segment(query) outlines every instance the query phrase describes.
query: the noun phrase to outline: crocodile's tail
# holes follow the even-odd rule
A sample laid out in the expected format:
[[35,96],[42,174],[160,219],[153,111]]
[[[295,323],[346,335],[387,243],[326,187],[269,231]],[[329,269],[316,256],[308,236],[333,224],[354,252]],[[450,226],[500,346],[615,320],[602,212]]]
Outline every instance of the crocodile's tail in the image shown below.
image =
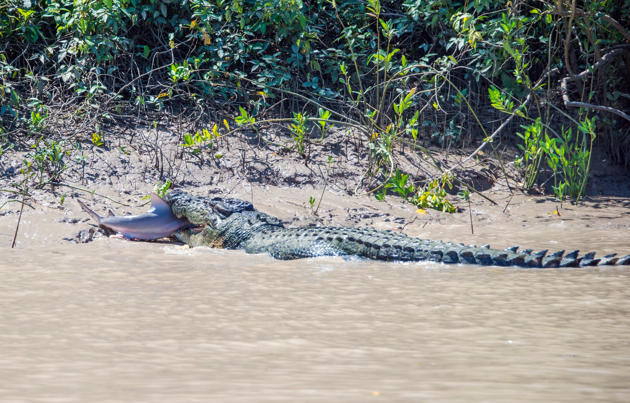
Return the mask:
[[565,254],[564,250],[548,253],[548,249],[537,251],[526,249],[518,251],[519,247],[515,246],[501,250],[491,249],[488,244],[480,247],[474,245],[468,246],[462,244],[440,243],[430,253],[439,256],[436,260],[446,263],[460,263],[505,266],[512,266],[538,268],[598,266],[613,265],[630,265],[630,254],[619,258],[616,253],[609,254],[599,258],[595,258],[595,252],[590,252],[580,256],[578,249]]
[[279,259],[287,259],[331,255],[351,255],[380,260],[417,261],[429,260],[438,262],[539,268],[556,267],[570,267],[616,265],[630,265],[630,254],[619,258],[615,253],[600,258],[595,258],[595,253],[591,252],[580,256],[577,250],[567,253],[560,251],[548,254],[548,250],[534,251],[530,249],[519,250],[517,246],[503,250],[491,249],[489,245],[479,246],[421,239],[390,231],[380,231],[368,228],[326,227],[314,228],[288,228],[261,232],[251,244],[256,247],[246,247],[247,251],[255,253],[266,252]]
[[343,245],[349,241],[364,245],[362,256],[384,260],[419,261],[428,260],[446,263],[456,263],[539,268],[596,266],[615,265],[630,265],[630,254],[619,258],[616,253],[606,255],[600,258],[595,258],[595,252],[590,252],[579,256],[579,251],[575,250],[565,254],[564,250],[548,253],[548,249],[537,251],[527,249],[519,250],[518,245],[503,250],[493,249],[488,245],[479,246],[459,244],[408,237],[402,234],[390,233],[391,238],[371,240],[354,239],[350,236],[341,242],[337,239],[335,243],[349,251],[356,248]]

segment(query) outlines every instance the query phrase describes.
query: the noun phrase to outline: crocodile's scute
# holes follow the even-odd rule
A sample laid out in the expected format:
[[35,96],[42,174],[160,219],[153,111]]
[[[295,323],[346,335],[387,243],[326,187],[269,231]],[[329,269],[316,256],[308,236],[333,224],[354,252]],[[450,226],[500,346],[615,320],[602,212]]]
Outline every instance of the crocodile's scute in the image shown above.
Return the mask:
[[630,255],[619,258],[611,254],[597,260],[592,252],[581,256],[575,251],[565,254],[561,251],[550,254],[545,250],[534,252],[529,248],[519,252],[517,246],[501,250],[491,249],[487,245],[479,247],[411,237],[404,234],[391,231],[380,231],[369,228],[337,227],[309,227],[285,228],[279,219],[256,210],[251,203],[237,199],[217,197],[213,198],[197,196],[178,191],[171,191],[165,198],[177,218],[184,218],[201,228],[186,228],[175,234],[181,241],[193,246],[201,245],[234,249],[243,249],[249,253],[268,253],[277,259],[292,259],[333,255],[354,256],[379,260],[412,261],[430,260],[439,262],[540,268],[553,267],[571,267],[595,265],[630,265]]

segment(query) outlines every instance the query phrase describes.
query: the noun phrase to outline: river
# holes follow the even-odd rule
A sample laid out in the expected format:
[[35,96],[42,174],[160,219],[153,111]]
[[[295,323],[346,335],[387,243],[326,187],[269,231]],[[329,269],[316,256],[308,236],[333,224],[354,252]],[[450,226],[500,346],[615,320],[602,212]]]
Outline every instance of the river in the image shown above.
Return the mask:
[[326,258],[279,262],[267,256],[155,243],[137,243],[105,238],[85,245],[62,244],[54,248],[4,249],[0,271],[0,400],[4,402],[273,402],[458,401],[630,401],[630,271],[628,267],[538,270],[425,263],[402,264]]

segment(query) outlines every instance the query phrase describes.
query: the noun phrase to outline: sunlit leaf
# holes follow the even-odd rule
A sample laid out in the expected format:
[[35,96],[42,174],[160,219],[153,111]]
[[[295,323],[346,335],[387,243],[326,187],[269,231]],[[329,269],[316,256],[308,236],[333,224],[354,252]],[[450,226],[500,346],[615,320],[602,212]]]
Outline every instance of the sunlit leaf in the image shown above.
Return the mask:
[[204,45],[209,45],[213,42],[212,41],[209,35],[205,32],[203,32],[202,37]]

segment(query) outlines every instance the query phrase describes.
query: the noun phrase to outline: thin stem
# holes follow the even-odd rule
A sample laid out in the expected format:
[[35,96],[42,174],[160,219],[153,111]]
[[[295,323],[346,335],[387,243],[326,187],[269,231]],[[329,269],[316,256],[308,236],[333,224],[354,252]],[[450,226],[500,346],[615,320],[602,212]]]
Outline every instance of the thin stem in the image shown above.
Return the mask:
[[25,203],[26,192],[26,188],[22,193],[22,197],[21,206],[13,238],[11,248],[14,248],[16,244],[16,241],[20,225],[23,212]]

